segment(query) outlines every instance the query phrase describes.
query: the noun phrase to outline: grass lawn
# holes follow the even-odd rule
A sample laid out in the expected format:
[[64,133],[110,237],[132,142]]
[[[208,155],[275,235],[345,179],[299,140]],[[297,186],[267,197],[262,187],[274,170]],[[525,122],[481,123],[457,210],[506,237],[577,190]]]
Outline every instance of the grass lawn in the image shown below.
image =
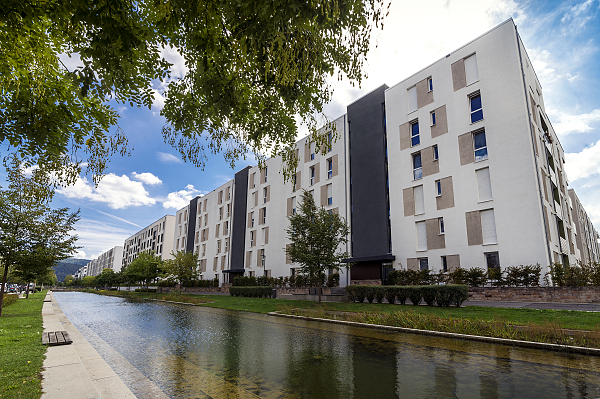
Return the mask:
[[45,356],[46,348],[41,342],[41,335],[43,331],[41,311],[46,290],[38,293],[29,295],[29,299],[20,299],[15,303],[4,308],[0,320],[0,398],[39,398],[42,392],[41,387],[41,370]]
[[[434,307],[424,306],[357,303],[324,303],[320,305],[316,302],[279,299],[234,297],[222,295],[205,295],[183,294],[182,298],[188,297],[208,302],[200,305],[201,306],[264,313],[281,310],[288,310],[294,308],[327,310],[332,311],[387,314],[397,312],[411,312],[443,318],[460,318],[470,320],[482,320],[492,322],[504,322],[516,325],[546,325],[551,324],[560,328],[579,330],[593,330],[600,331],[600,313],[574,311],[496,308],[471,306],[458,308],[454,307]],[[164,294],[136,292],[137,293],[126,293],[132,297],[160,299]],[[117,293],[113,291],[109,293]]]

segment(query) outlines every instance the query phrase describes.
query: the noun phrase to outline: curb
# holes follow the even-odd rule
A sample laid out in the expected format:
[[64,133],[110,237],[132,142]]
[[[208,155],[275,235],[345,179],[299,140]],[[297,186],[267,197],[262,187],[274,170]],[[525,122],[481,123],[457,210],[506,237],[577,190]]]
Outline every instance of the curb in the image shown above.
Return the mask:
[[476,341],[504,345],[544,350],[549,350],[557,352],[581,354],[591,356],[600,356],[600,349],[565,345],[515,340],[503,338],[499,338],[446,332],[416,329],[383,325],[362,323],[349,321],[317,318],[304,316],[283,314],[278,312],[269,312],[268,315],[283,317],[342,324],[359,327],[364,327],[416,334],[436,336],[441,337]]

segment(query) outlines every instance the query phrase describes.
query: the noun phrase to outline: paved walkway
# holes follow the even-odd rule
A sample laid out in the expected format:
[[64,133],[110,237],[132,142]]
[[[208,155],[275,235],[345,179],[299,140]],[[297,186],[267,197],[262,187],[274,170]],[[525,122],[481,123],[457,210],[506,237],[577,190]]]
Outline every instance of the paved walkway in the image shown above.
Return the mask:
[[600,303],[558,303],[536,302],[513,302],[491,301],[465,301],[462,306],[481,306],[485,307],[508,308],[531,309],[542,309],[565,310],[600,312]]
[[73,341],[71,345],[53,346],[48,347],[44,364],[42,388],[43,392],[42,399],[94,399],[98,398],[111,399],[135,399],[134,395],[118,376],[77,329],[67,318],[58,305],[50,290],[45,298],[52,302],[44,302],[42,311],[44,332],[66,330]]

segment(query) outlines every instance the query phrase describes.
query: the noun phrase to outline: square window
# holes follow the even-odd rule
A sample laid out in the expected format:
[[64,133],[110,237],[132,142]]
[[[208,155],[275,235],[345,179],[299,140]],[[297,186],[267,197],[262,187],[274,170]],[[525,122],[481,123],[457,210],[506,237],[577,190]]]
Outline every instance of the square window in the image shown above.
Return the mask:
[[428,78],[428,91],[432,91],[433,89],[433,82],[432,78]]
[[439,180],[437,180],[435,181],[436,189],[437,196],[441,196],[442,194],[441,181]]
[[434,160],[438,160],[439,158],[438,146],[436,145],[433,146],[434,156]]
[[417,180],[422,178],[422,170],[421,153],[419,152],[420,153],[413,154],[413,168],[414,180]]
[[419,266],[420,270],[429,270],[428,265],[428,258],[420,258],[419,261]]
[[486,261],[488,270],[496,268],[500,268],[499,257],[499,256],[498,252],[492,252],[490,253],[485,253]]
[[475,95],[470,96],[470,103],[471,123],[479,122],[477,121],[483,120],[483,115],[481,97],[479,93]]
[[487,146],[486,142],[485,131],[481,131],[473,134],[473,138],[475,154],[475,162],[484,160],[488,158]]
[[437,125],[436,124],[436,116],[435,111],[432,111],[431,114],[431,126]]
[[416,121],[411,123],[411,146],[415,146],[419,144],[420,144],[419,126],[418,121]]

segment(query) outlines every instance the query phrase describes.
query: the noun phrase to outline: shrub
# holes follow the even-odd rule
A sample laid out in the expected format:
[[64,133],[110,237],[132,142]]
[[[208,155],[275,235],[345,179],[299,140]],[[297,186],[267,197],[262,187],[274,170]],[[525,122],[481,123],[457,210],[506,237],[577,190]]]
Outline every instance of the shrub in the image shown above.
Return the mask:
[[442,285],[438,287],[436,294],[436,301],[438,306],[445,307],[449,307],[453,303],[454,293],[454,285]]
[[365,296],[368,302],[371,303],[372,303],[375,297],[375,287],[373,286],[363,286],[364,292],[365,292]]
[[484,286],[487,281],[487,275],[485,270],[476,266],[475,268],[470,269],[466,272],[467,284],[472,287],[477,287]]
[[500,267],[491,267],[493,268],[488,268],[488,279],[491,280],[491,285],[496,287],[500,287],[506,284],[506,281],[504,280],[502,275],[503,273]]
[[175,282],[173,280],[165,279],[160,281],[156,284],[160,287],[173,287],[175,286]]
[[600,286],[600,264],[595,262],[587,266],[590,268],[590,284],[593,286]]
[[398,289],[397,287],[389,286],[388,286],[384,288],[385,296],[385,297],[389,304],[394,304],[395,302],[396,297]]
[[149,289],[141,288],[137,288],[136,287],[135,292],[143,292],[156,293],[157,289],[155,288],[147,288]]
[[416,306],[420,304],[422,300],[422,294],[421,287],[419,286],[407,286],[409,287],[405,287],[407,294],[408,299],[409,299],[414,306]]
[[3,300],[2,307],[3,308],[17,302],[18,298],[18,295],[14,294],[6,294],[6,292],[3,296]]
[[338,287],[339,285],[340,276],[339,273],[333,273],[328,276],[326,286],[329,287]]
[[467,270],[460,268],[458,268],[448,274],[448,278],[450,283],[455,284],[468,284],[468,274]]
[[229,288],[230,296],[243,297],[268,298],[270,298],[272,295],[273,288],[269,286],[233,286]]
[[452,298],[451,303],[456,306],[459,307],[461,306],[463,302],[467,300],[469,296],[469,289],[467,285],[451,285],[452,293]]
[[396,297],[396,298],[401,305],[407,304],[406,303],[406,301],[408,297],[408,292],[407,287],[395,287]]
[[373,288],[376,301],[381,304],[386,295],[386,290],[384,287],[380,286],[375,286]]
[[436,303],[436,295],[438,290],[437,290],[439,286],[431,285],[427,286],[421,286],[420,288],[422,297],[428,306],[434,306]]

